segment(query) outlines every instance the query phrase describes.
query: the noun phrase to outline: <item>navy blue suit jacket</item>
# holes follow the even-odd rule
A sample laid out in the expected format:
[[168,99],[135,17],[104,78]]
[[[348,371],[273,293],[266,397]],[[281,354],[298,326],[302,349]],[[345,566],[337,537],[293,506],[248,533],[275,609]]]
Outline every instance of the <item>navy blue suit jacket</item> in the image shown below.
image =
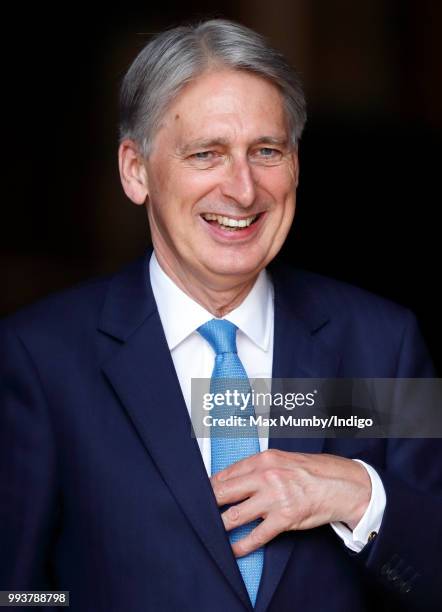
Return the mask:
[[[69,589],[72,612],[243,612],[251,609],[195,439],[190,437],[190,423],[150,286],[147,253],[118,273],[91,281],[44,299],[1,322],[0,489],[0,589]],[[442,448],[440,440],[272,439],[269,445],[290,451],[325,452],[362,459],[376,467],[387,492],[387,505],[380,532],[358,555],[348,550],[328,525],[313,530],[283,533],[266,547],[264,570],[256,607],[259,612],[360,612],[370,610],[436,610],[441,601]],[[277,264],[270,267],[275,289],[274,377],[417,377],[434,375],[414,318],[408,310],[356,288],[309,273],[291,270]]]

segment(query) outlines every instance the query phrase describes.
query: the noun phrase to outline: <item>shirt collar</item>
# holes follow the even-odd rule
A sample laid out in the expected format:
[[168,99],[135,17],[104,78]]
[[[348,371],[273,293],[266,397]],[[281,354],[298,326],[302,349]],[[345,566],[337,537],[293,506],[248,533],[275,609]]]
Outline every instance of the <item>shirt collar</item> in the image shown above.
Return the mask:
[[[213,315],[179,288],[161,268],[153,250],[149,265],[151,285],[168,346],[171,351],[201,325],[213,318]],[[271,324],[273,313],[273,289],[268,273],[262,269],[252,289],[242,303],[224,318],[233,323],[259,347],[263,350],[267,350],[270,342]]]

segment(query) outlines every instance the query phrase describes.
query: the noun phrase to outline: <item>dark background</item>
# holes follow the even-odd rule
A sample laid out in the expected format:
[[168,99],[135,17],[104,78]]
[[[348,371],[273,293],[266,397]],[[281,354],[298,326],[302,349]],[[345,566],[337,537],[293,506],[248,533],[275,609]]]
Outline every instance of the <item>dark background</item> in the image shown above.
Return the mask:
[[26,10],[17,5],[3,21],[3,138],[5,166],[0,249],[2,284],[0,315],[4,315],[40,297],[99,273],[112,271],[142,252],[149,241],[144,208],[131,205],[120,187],[117,168],[117,101],[119,82],[130,63],[151,33],[183,21],[205,17],[227,17],[256,29],[284,51],[302,74],[309,105],[309,120],[300,148],[301,174],[296,220],[283,255],[298,266],[351,282],[413,308],[418,317],[436,363],[442,366],[439,223],[442,129],[442,3],[437,0],[295,0],[202,2],[198,0],[185,3],[164,0],[155,5],[122,3],[117,7],[65,3],[59,10],[43,6]]

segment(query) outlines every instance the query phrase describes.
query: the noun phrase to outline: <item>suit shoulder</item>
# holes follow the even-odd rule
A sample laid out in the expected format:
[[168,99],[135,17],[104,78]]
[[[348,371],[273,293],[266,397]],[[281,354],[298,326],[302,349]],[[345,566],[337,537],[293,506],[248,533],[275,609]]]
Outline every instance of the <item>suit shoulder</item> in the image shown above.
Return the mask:
[[0,330],[14,332],[26,343],[41,347],[50,340],[57,345],[70,346],[85,345],[100,324],[100,318],[106,306],[109,294],[113,292],[114,300],[114,310],[122,311],[122,318],[129,316],[127,312],[134,301],[142,304],[140,317],[144,316],[145,294],[148,293],[146,265],[149,258],[149,250],[143,255],[128,263],[114,273],[98,276],[43,298],[0,321]]
[[355,308],[358,313],[373,311],[380,313],[381,312],[394,317],[403,316],[409,311],[406,307],[397,303],[392,300],[350,283],[321,275],[315,273],[302,271],[304,281],[308,286],[312,292],[317,294],[323,302],[338,307],[344,307],[349,308],[351,314]]
[[285,265],[281,268],[278,268],[273,277],[277,284],[284,292],[294,310],[303,318],[310,319],[318,312],[324,315],[330,315],[344,322],[375,322],[402,326],[414,316],[409,309],[391,300],[349,283],[309,271],[293,268]]
[[21,308],[14,313],[2,319],[0,325],[3,330],[11,330],[24,337],[36,334],[43,330],[47,333],[59,333],[63,335],[67,333],[75,333],[80,328],[96,322],[97,314],[101,308],[109,285],[114,275],[109,274],[95,277],[88,279],[68,288],[52,293],[28,305]]
[[279,307],[287,310],[305,325],[305,329],[332,352],[340,355],[340,373],[349,377],[397,377],[434,376],[434,370],[417,321],[411,310],[392,301],[350,284],[317,274],[300,270],[286,269],[285,272],[277,272],[273,277],[275,288],[275,302],[280,301]]

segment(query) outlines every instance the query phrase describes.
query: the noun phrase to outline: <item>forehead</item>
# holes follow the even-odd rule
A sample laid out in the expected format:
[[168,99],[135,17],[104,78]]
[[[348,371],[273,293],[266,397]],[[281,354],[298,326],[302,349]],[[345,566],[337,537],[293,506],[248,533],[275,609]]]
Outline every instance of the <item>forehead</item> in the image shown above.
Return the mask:
[[277,87],[264,78],[244,71],[228,70],[224,69],[203,74],[194,81],[186,85],[165,113],[160,130],[166,138],[180,144],[185,144],[189,139],[200,138],[217,138],[227,140],[243,138],[257,139],[260,133],[278,138],[284,137],[288,134],[287,120],[282,95]]

